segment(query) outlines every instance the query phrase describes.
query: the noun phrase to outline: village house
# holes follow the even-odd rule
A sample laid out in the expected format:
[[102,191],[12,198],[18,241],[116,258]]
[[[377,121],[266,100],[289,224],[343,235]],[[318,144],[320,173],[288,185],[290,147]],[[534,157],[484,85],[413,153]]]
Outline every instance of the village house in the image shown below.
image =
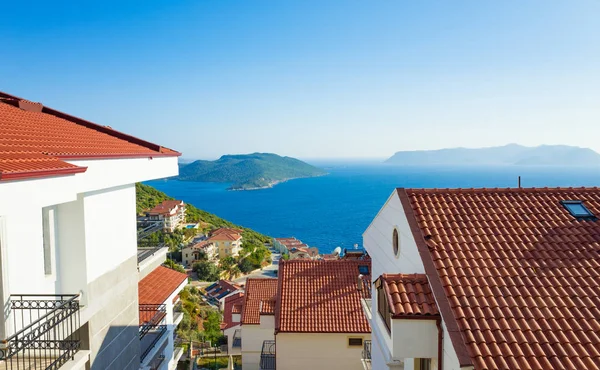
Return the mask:
[[228,353],[232,355],[241,355],[241,316],[244,299],[244,292],[239,291],[226,297],[224,301],[223,319],[221,325],[221,329],[223,333],[227,338],[228,349]]
[[223,311],[223,305],[225,298],[237,292],[242,291],[242,286],[234,283],[232,281],[226,280],[221,279],[205,288],[204,291],[205,291],[204,295],[209,302],[213,304],[218,305],[220,310]]
[[208,241],[202,241],[197,243],[193,244],[187,246],[182,249],[182,261],[185,266],[191,267],[194,263],[200,259],[200,254],[204,253],[209,261],[214,261],[218,258],[217,249],[215,243]]
[[216,230],[212,232],[210,237],[207,241],[214,243],[217,249],[218,258],[221,259],[227,257],[234,257],[238,256],[241,249],[242,239],[241,230],[235,229],[222,228]]
[[138,218],[138,222],[146,226],[153,225],[160,225],[164,231],[172,232],[185,222],[185,209],[186,207],[184,202],[180,200],[165,200],[150,210],[146,211],[144,217]]
[[135,221],[136,209],[135,183],[178,175],[177,152],[114,130],[5,93],[0,93],[0,296],[4,307],[0,324],[2,347],[0,354],[0,367],[18,370],[34,367],[58,369],[139,369],[142,363],[139,317],[138,283],[143,269],[153,269],[166,252],[156,251],[145,255],[153,261],[138,258]]
[[363,235],[365,247],[372,258],[373,305],[367,300],[363,301],[365,314],[371,321],[373,341],[370,356],[364,363],[374,369],[434,370],[487,369],[600,369],[598,325],[600,301],[600,221],[600,188],[517,189],[395,189]]
[[318,250],[316,247],[310,247],[306,244],[299,240],[293,237],[289,238],[273,238],[273,245],[274,249],[283,254],[287,255],[290,260],[301,258],[310,259],[318,259],[320,258]]
[[[370,260],[365,254],[363,260],[331,261],[300,259],[292,261],[282,261],[278,279],[248,279],[243,300],[235,296],[225,299],[224,319],[230,329],[227,333],[230,350],[236,351],[241,344],[242,365],[244,369],[268,370],[277,368],[282,369],[362,369],[363,351],[370,346],[370,323],[362,313],[361,299],[370,297]],[[237,312],[242,312],[239,323]]]

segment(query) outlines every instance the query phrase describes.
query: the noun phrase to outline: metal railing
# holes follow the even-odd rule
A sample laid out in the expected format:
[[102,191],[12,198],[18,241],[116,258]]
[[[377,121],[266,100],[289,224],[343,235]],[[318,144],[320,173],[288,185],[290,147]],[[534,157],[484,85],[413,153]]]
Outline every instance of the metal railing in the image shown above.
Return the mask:
[[153,360],[150,366],[150,370],[158,370],[162,364],[165,360],[165,355],[159,355]]
[[11,370],[30,369],[57,369],[73,358],[80,348],[81,343],[78,330],[80,326],[79,315],[79,295],[11,295],[9,304],[10,312],[9,318],[6,323],[7,327],[12,323],[14,334],[0,342],[0,364]]
[[260,370],[276,370],[276,348],[275,341],[269,340],[265,340],[263,343],[260,360]]
[[363,345],[362,355],[361,356],[363,360],[371,362],[371,340],[364,340]]
[[151,224],[142,229],[139,229],[137,233],[137,240],[139,241],[150,235],[155,232],[163,229],[163,225],[161,221],[156,221],[156,223]]
[[152,256],[156,253],[162,249],[168,247],[163,243],[160,244],[155,246],[148,247],[144,246],[139,246],[137,249],[137,254],[138,264],[139,264],[144,260]]
[[232,347],[233,348],[241,348],[241,344],[242,340],[241,335],[241,331],[240,329],[236,329],[233,336]]
[[139,332],[140,341],[142,341],[142,351],[141,360],[143,361],[148,355],[160,340],[167,330],[167,326],[163,322],[166,315],[166,305],[164,304],[156,305],[158,304],[141,304],[139,308],[140,321]]

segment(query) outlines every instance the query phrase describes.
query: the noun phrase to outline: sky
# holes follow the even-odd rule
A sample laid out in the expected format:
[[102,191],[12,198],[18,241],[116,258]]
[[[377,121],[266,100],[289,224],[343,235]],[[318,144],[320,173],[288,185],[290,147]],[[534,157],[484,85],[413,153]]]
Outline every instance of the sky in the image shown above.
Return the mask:
[[213,159],[231,153],[269,152],[301,158],[385,158],[397,151],[463,147],[482,147],[518,143],[525,145],[563,144],[600,149],[600,0],[466,0],[462,1],[356,0],[224,0],[168,1],[32,1],[25,4],[13,1],[1,5],[0,32],[3,36],[0,52],[0,90],[181,151],[185,158]]

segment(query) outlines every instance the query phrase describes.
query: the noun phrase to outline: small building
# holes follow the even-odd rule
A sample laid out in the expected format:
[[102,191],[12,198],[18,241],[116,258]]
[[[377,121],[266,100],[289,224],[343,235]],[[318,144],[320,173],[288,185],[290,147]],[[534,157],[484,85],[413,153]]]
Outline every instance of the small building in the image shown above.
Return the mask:
[[361,360],[363,351],[370,346],[371,334],[370,324],[362,312],[361,299],[370,298],[370,261],[353,260],[339,261],[331,261],[298,259],[281,263],[279,275],[279,292],[276,304],[276,318],[275,337],[276,347],[275,356],[277,369],[350,369],[363,370]]
[[209,301],[209,302],[219,306],[219,310],[223,310],[223,303],[226,297],[235,293],[242,291],[242,286],[234,283],[230,281],[222,279],[212,284],[205,288],[205,296]]
[[231,229],[218,229],[212,233],[208,241],[214,243],[217,249],[218,258],[221,259],[227,257],[234,257],[238,256],[241,249],[242,241],[242,237],[240,233]]
[[246,283],[244,300],[241,321],[241,342],[242,368],[245,370],[257,370],[267,368],[268,365],[274,365],[274,358],[266,363],[261,364],[261,355],[265,343],[274,343],[275,327],[275,319],[272,302],[276,298],[278,279],[263,279],[249,278]]
[[227,337],[228,349],[228,353],[232,355],[241,355],[241,314],[243,309],[244,297],[244,292],[236,292],[236,293],[228,296],[224,299],[223,318],[221,326],[222,333]]
[[194,244],[189,245],[182,249],[182,261],[185,266],[191,267],[194,263],[200,259],[200,254],[205,253],[209,261],[215,261],[218,255],[217,252],[217,248],[214,242],[206,241],[201,241]]
[[139,325],[141,352],[141,369],[174,370],[183,352],[182,348],[174,346],[174,334],[177,326],[183,318],[183,314],[178,295],[185,288],[188,279],[187,275],[160,265],[138,283],[139,307]]
[[318,249],[315,247],[310,247],[306,244],[299,240],[294,237],[287,238],[273,238],[273,247],[279,252],[288,256],[290,260],[301,258],[312,259],[316,259],[320,258]]
[[181,224],[185,223],[185,203],[180,200],[166,200],[145,213],[145,217],[141,221],[148,226],[153,224],[162,226],[163,230],[170,232],[173,232]]

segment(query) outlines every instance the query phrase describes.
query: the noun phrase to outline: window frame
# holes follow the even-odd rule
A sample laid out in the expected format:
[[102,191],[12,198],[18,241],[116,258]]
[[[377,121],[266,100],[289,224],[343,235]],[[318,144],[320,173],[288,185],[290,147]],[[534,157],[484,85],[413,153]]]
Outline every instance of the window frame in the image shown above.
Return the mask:
[[[364,345],[364,339],[363,337],[359,337],[353,336],[351,337],[347,337],[347,346],[350,348],[357,347],[361,347],[361,349]],[[351,344],[351,340],[360,340],[360,344]]]
[[[565,200],[561,201],[562,206],[574,217],[577,219],[590,220],[595,220],[596,216],[587,208],[582,200]],[[576,205],[581,207],[588,214],[584,215],[578,214],[569,207],[571,205]]]
[[377,294],[377,311],[389,334],[391,334],[391,319],[392,315],[387,297],[384,286],[380,283],[376,290]]
[[392,234],[392,245],[394,256],[394,257],[398,258],[400,254],[399,231],[398,233],[398,227],[394,227]]
[[55,258],[57,239],[57,208],[54,206],[42,207],[42,247],[44,267],[44,276],[51,278],[55,275],[56,267],[56,262]]

